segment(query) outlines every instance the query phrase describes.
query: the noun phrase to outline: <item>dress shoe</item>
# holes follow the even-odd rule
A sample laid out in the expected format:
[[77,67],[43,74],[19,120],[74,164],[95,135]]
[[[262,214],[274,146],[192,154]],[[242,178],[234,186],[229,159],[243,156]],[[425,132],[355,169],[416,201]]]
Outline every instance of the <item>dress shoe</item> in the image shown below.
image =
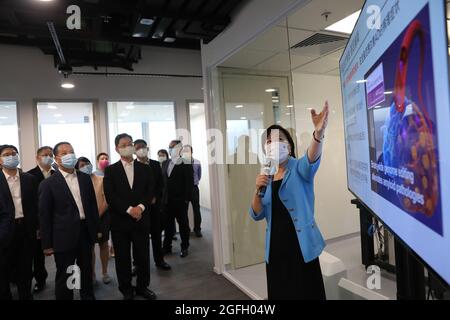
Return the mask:
[[185,249],[181,251],[180,257],[183,258],[187,257],[189,253],[188,254],[188,249]]
[[147,288],[143,288],[145,289],[136,289],[136,295],[140,296],[147,300],[156,300],[157,298],[156,294],[152,291]]
[[159,269],[166,270],[171,270],[171,266],[167,263],[164,261],[160,263],[155,264],[157,265],[155,266]]
[[195,231],[195,233],[196,237],[200,238],[204,236],[202,234],[201,231]]
[[123,300],[134,300],[134,296],[133,292],[128,292],[130,293],[125,293],[123,297]]
[[36,283],[33,289],[34,293],[37,293],[42,291],[46,286],[46,282],[42,282],[44,283]]

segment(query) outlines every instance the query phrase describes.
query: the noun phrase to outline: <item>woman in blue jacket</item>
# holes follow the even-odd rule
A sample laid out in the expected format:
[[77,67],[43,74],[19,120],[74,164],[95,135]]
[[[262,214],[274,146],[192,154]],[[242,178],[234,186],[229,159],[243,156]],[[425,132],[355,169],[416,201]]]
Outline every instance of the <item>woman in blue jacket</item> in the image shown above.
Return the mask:
[[[267,223],[265,251],[265,256],[267,276],[268,300],[286,299],[291,300],[322,300],[326,299],[321,270],[318,257],[326,245],[314,219],[314,177],[319,167],[325,130],[327,126],[329,109],[327,101],[323,110],[319,115],[315,110],[310,111],[315,129],[310,146],[305,156],[300,159],[295,159],[295,146],[292,138],[288,131],[280,126],[275,125],[268,128],[263,136],[263,143],[267,158],[277,164],[273,179],[263,174],[258,176],[256,180],[256,190],[250,210],[250,215],[257,221],[266,219]],[[264,196],[260,196],[260,189],[267,187]]]

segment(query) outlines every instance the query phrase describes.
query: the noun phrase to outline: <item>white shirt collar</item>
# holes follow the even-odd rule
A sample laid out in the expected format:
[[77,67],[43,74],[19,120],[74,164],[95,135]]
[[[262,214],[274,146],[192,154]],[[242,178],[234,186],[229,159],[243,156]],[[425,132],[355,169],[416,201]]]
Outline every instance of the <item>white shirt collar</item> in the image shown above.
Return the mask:
[[69,177],[77,176],[76,174],[76,170],[73,171],[73,173],[69,173],[63,170],[59,170],[64,177],[65,178],[67,179]]
[[7,180],[11,177],[19,177],[19,171],[20,170],[16,169],[16,174],[14,176],[10,176],[4,169],[2,170]]
[[121,159],[120,161],[121,161],[124,167],[133,165],[134,161],[134,160],[130,162],[125,161]]
[[46,170],[42,167],[40,167],[42,166],[38,164],[38,166],[41,172],[44,173],[50,173],[52,171],[52,167],[50,167],[50,169],[48,171]]

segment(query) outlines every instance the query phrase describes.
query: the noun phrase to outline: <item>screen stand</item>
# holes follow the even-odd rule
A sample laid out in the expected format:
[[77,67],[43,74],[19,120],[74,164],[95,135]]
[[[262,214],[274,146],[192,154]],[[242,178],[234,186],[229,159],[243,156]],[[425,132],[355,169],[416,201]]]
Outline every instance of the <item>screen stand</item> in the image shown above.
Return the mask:
[[397,290],[397,300],[426,300],[425,285],[425,273],[423,265],[417,260],[408,248],[403,245],[400,241],[395,238],[395,256],[396,268]]
[[374,239],[373,234],[369,234],[368,230],[373,223],[373,217],[370,211],[366,209],[366,208],[359,200],[355,199],[350,202],[353,204],[359,209],[360,215],[360,230],[361,246],[361,250],[362,264],[367,268],[372,265],[374,265],[375,258],[374,247]]

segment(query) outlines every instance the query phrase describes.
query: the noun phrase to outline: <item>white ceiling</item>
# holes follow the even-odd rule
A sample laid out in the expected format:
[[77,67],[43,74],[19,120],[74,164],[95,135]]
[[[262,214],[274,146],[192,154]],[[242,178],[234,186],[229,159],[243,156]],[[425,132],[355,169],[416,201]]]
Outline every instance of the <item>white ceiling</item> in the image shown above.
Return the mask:
[[[305,53],[292,52],[289,57],[289,48],[313,35],[318,32],[323,30],[330,25],[361,9],[365,0],[313,0],[307,5],[279,23],[275,26],[260,36],[247,46],[222,64],[223,67],[242,68],[269,71],[281,71],[286,72],[291,69],[296,72],[305,73],[316,73],[323,74],[338,75],[338,64],[343,48],[320,57],[308,55]],[[324,11],[331,12],[327,20],[321,16]]]

